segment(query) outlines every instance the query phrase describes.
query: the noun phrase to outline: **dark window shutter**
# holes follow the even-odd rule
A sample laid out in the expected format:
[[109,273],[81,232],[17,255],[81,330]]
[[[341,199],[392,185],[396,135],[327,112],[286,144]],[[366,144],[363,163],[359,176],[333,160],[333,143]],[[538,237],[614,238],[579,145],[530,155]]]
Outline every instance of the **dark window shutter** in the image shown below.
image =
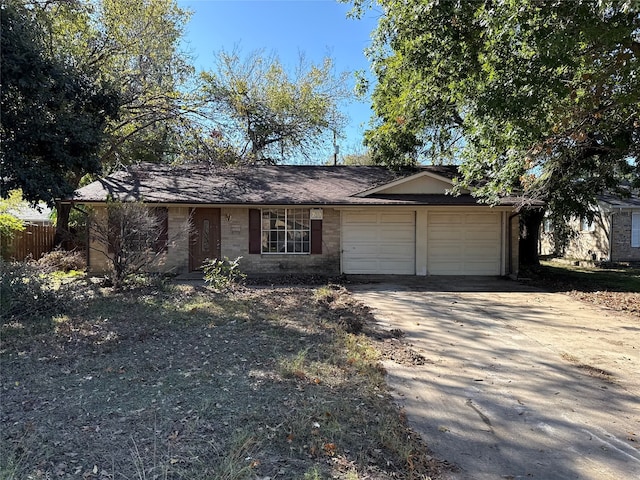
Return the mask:
[[259,209],[249,209],[249,254],[261,254],[261,213]]
[[322,254],[322,220],[311,220],[311,254]]
[[114,245],[116,241],[119,230],[114,214],[113,216],[107,206],[106,210],[107,214],[107,233],[106,237],[107,243],[107,250],[108,254],[112,254],[116,252],[115,251]]
[[156,207],[154,212],[158,220],[160,230],[157,237],[154,247],[156,252],[168,251],[168,207]]

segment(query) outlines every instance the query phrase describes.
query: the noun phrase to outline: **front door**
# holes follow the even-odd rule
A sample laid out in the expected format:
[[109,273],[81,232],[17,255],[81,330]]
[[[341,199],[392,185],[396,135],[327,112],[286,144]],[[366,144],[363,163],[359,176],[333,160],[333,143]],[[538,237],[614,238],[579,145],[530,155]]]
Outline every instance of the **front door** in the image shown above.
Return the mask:
[[190,248],[190,271],[201,270],[201,266],[205,259],[209,259],[220,258],[220,245],[221,241],[220,232],[220,208],[196,208],[192,210],[192,217],[193,227],[191,235]]

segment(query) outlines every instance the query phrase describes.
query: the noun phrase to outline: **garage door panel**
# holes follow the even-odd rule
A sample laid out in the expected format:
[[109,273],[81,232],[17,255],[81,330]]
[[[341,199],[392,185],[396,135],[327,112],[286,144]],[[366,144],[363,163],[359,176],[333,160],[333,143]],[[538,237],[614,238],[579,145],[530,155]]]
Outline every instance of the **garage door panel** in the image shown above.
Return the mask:
[[345,252],[348,252],[349,256],[353,258],[360,259],[369,257],[373,255],[377,255],[379,251],[378,245],[374,243],[367,244],[361,244],[357,247],[349,247],[345,249]]
[[408,253],[397,248],[397,246],[389,245],[381,245],[377,251],[377,254],[384,258],[380,259],[383,260],[387,258],[393,261],[401,261],[410,260],[413,264],[413,254],[409,255]]
[[415,274],[415,212],[378,212],[374,213],[370,212],[362,213],[344,212],[342,217],[343,269],[344,273],[353,274]]
[[465,214],[465,223],[470,224],[499,224],[499,215],[494,213],[488,214]]
[[[500,252],[498,248],[494,245],[475,245],[471,251],[465,251],[465,259],[470,262],[475,262],[478,257],[482,258],[486,257],[491,259],[493,262]],[[489,260],[483,260],[485,262]]]
[[379,271],[383,273],[389,274],[404,275],[413,275],[415,268],[413,261],[395,261],[381,260],[379,263]]
[[369,241],[372,243],[376,243],[377,239],[377,228],[375,227],[365,226],[367,227],[358,226],[358,229],[347,230],[343,232],[343,238],[345,244],[358,243]]
[[414,224],[414,220],[415,216],[413,212],[406,213],[383,213],[379,214],[379,222],[381,225],[392,224]]
[[429,223],[433,225],[437,225],[439,224],[444,225],[448,225],[459,224],[463,223],[463,217],[459,215],[452,215],[448,213],[429,213]]
[[454,258],[460,255],[463,250],[463,245],[458,241],[454,242],[442,243],[435,243],[431,245],[432,251],[437,251],[438,253],[437,258],[434,258],[434,261],[444,258]]
[[457,241],[466,234],[461,227],[457,228],[451,228],[443,229],[439,228],[435,229],[431,229],[429,232],[429,239],[435,241],[445,240],[448,241]]
[[477,214],[464,212],[447,214],[429,214],[427,229],[427,263],[428,273],[432,275],[496,275],[500,274],[501,249],[500,244],[501,220],[500,213]]
[[382,245],[386,244],[391,245],[398,245],[402,244],[409,245],[413,245],[413,229],[409,230],[399,230],[383,230],[379,231],[379,238],[378,242]]
[[374,225],[377,224],[378,218],[377,214],[373,213],[355,213],[343,212],[343,222],[350,224],[365,224],[369,223]]
[[430,266],[429,273],[431,275],[463,275],[463,265],[460,263],[444,262],[436,262]]
[[485,229],[479,230],[481,229],[471,229],[465,233],[464,237],[477,243],[491,243],[495,244],[496,238],[496,233],[492,231],[489,231]]

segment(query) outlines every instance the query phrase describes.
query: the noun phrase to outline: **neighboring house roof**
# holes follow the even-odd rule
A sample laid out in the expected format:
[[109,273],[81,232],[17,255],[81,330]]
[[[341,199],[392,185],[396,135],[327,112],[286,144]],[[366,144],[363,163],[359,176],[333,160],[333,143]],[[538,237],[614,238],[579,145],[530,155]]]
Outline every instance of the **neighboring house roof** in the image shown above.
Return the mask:
[[18,206],[11,207],[7,212],[26,223],[35,222],[40,222],[47,223],[51,222],[52,209],[45,204],[39,204],[34,207],[25,203]]
[[[400,179],[414,179],[425,172],[450,184],[457,175],[457,166],[427,166],[396,173],[379,166],[314,166],[294,165],[272,166],[216,167],[199,164],[175,166],[156,164],[141,164],[112,174],[77,190],[74,195],[66,200],[80,203],[103,202],[108,198],[124,201],[142,200],[151,203],[218,204],[289,205],[404,205],[418,204],[427,205],[474,205],[478,203],[470,194],[455,196],[442,193],[434,194],[397,194],[385,193],[382,187],[387,184],[397,184]],[[501,205],[514,205],[519,202],[515,197],[502,200]]]
[[632,192],[630,192],[629,196],[625,198],[609,193],[603,194],[598,197],[599,201],[606,203],[609,207],[627,209],[640,208],[640,194],[637,190]]

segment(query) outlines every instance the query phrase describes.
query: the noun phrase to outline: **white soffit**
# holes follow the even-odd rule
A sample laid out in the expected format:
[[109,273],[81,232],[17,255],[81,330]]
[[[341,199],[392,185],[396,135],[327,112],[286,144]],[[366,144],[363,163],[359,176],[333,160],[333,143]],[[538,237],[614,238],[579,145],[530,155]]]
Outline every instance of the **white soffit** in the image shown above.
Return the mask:
[[[375,194],[446,194],[452,189],[453,183],[450,179],[430,172],[419,172],[419,173],[393,181],[359,193],[354,196],[359,197],[365,197]],[[462,191],[462,193],[468,193],[468,191]]]

